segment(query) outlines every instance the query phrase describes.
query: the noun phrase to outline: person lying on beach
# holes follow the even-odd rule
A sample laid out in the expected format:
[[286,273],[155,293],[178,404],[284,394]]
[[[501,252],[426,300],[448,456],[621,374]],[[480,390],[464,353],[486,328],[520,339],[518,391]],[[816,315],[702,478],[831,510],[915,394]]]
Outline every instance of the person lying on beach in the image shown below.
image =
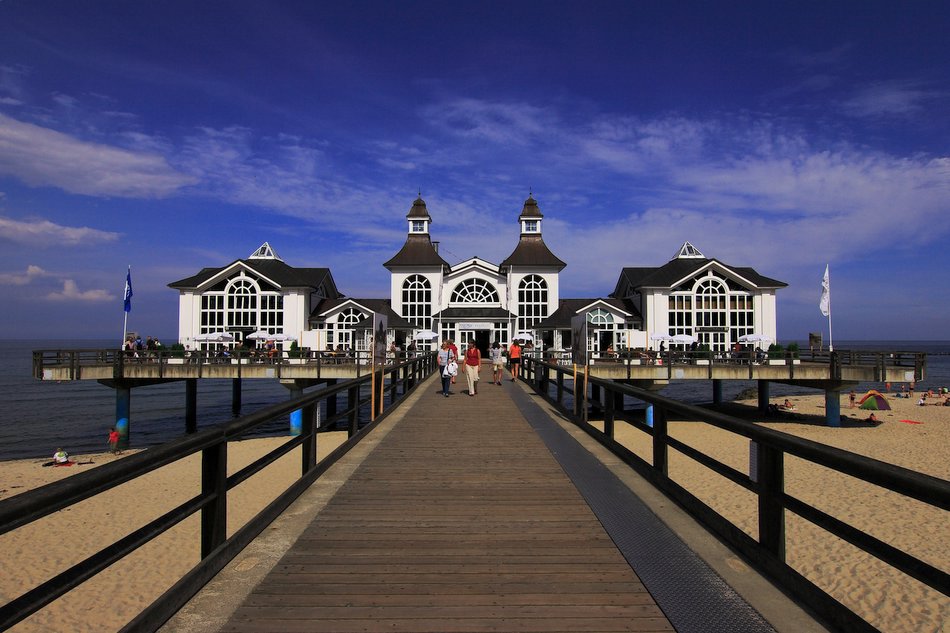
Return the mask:
[[868,416],[867,421],[876,424],[880,422],[879,421],[873,412]]

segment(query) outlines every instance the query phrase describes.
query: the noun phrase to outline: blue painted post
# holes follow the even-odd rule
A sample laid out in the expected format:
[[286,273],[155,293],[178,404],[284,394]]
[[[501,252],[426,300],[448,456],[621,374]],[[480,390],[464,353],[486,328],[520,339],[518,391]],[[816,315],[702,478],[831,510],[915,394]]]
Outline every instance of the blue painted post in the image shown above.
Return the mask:
[[652,404],[648,404],[646,409],[645,418],[645,422],[648,427],[653,428],[654,424],[654,407]]
[[841,427],[840,400],[840,390],[825,390],[825,399],[826,421],[827,426],[832,427]]
[[119,435],[118,448],[120,450],[129,449],[129,443],[131,398],[131,388],[127,387],[116,387],[116,410],[115,427]]
[[722,403],[723,394],[722,389],[722,379],[715,379],[712,381],[713,385],[713,403],[718,405]]
[[[290,417],[290,427],[289,431],[291,436],[298,436],[302,434],[303,420],[303,412],[300,408],[291,412]],[[295,386],[290,388],[291,395],[291,399],[295,399],[301,397],[303,394],[303,389]]]

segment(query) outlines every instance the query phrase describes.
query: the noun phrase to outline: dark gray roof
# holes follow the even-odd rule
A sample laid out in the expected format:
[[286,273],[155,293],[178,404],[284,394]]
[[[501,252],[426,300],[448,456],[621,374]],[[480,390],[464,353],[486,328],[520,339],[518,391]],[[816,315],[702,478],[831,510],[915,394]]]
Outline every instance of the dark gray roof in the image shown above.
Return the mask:
[[647,287],[658,287],[669,288],[683,279],[691,276],[712,262],[716,263],[753,284],[757,288],[782,288],[788,285],[784,282],[763,276],[750,267],[738,267],[732,266],[713,258],[676,258],[659,267],[627,267],[623,268],[614,291],[612,297],[628,296],[632,290]]
[[[392,308],[389,300],[383,299],[365,299],[342,297],[333,299],[326,299],[320,302],[311,312],[309,319],[312,323],[324,320],[320,315],[347,303],[352,302],[373,311],[387,316],[387,326],[391,329],[412,329],[416,327],[396,313]],[[358,326],[363,325],[362,321]]]
[[429,215],[425,201],[420,197],[415,200],[407,215],[407,219],[420,219],[431,220],[431,216]]
[[529,197],[525,202],[519,218],[543,218],[543,214],[541,213],[537,202],[530,194]]
[[506,320],[515,316],[507,310],[499,307],[495,308],[489,308],[485,307],[477,308],[473,307],[469,308],[457,307],[449,308],[433,315],[433,318],[452,319],[480,318],[482,319],[489,318],[499,320]]
[[559,271],[567,265],[554,255],[546,245],[540,235],[522,235],[515,249],[499,266],[503,267],[554,267]]
[[580,310],[596,302],[600,302],[632,315],[627,319],[636,320],[642,320],[642,316],[637,308],[629,301],[609,297],[607,298],[578,298],[560,299],[558,308],[544,320],[535,325],[533,329],[570,329],[572,320]]
[[282,288],[297,287],[317,289],[322,287],[326,293],[328,297],[338,297],[340,294],[334,282],[329,268],[298,268],[290,266],[278,259],[241,259],[233,262],[224,267],[212,268],[204,268],[197,275],[167,284],[171,288],[182,290],[195,289],[224,270],[231,267],[240,262],[263,277],[271,280]]
[[405,243],[399,252],[384,264],[386,268],[391,270],[396,267],[417,267],[438,266],[449,267],[448,263],[439,255],[427,234],[409,235]]

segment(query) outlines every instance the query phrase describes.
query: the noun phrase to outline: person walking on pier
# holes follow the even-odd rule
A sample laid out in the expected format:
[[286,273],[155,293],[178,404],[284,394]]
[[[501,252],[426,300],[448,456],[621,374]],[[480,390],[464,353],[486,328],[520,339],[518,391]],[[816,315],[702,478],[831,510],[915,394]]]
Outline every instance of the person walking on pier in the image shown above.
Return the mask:
[[455,362],[456,357],[449,346],[449,341],[443,341],[441,348],[438,353],[438,363],[440,375],[442,383],[442,395],[448,398],[449,392],[450,384],[454,375],[450,369],[451,364]]
[[490,350],[490,358],[492,365],[493,373],[492,378],[495,385],[502,385],[503,371],[505,361],[500,343],[497,340],[492,346]]
[[479,380],[479,376],[481,360],[480,350],[478,349],[474,340],[470,340],[465,355],[465,363],[466,375],[468,386],[468,392],[470,396],[477,395],[477,383]]
[[521,360],[521,347],[516,339],[509,348],[509,361],[511,366],[510,368],[512,375],[512,381],[516,381],[518,379],[519,375]]

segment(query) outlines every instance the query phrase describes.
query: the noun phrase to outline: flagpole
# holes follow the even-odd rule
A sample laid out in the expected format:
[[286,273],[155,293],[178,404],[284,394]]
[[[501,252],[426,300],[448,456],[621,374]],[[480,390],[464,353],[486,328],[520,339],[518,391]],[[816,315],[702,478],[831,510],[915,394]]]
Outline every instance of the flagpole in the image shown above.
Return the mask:
[[131,298],[132,294],[131,281],[131,266],[128,265],[127,279],[123,295],[124,301],[124,316],[123,333],[120,345],[120,350],[124,349],[127,333],[127,327],[128,317],[131,307]]

